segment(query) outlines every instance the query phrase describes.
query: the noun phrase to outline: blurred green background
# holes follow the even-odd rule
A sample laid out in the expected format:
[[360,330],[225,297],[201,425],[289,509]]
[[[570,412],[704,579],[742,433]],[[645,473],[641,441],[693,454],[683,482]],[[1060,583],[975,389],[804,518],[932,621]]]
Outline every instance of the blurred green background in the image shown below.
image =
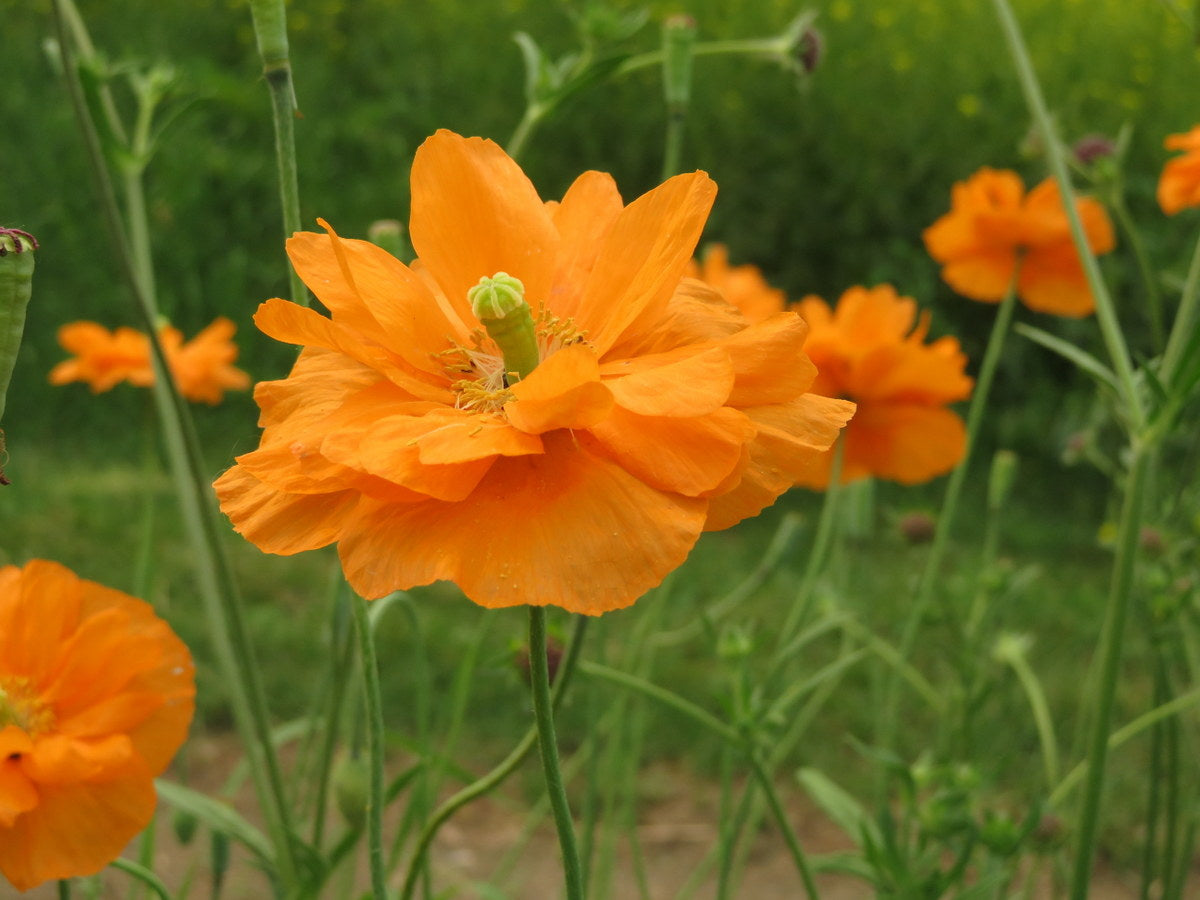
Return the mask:
[[[1041,161],[1021,154],[1029,123],[989,4],[973,0],[820,0],[807,4],[697,0],[651,4],[649,21],[621,48],[634,53],[657,48],[662,17],[684,10],[696,19],[701,40],[770,35],[807,7],[816,10],[825,48],[819,70],[805,83],[767,62],[730,57],[698,58],[683,162],[711,172],[721,190],[705,239],[728,242],[735,262],[755,262],[793,298],[815,291],[833,300],[847,285],[888,281],[935,310],[933,332],[959,334],[973,360],[979,358],[993,310],[950,295],[921,246],[920,231],[947,209],[950,185],[983,165],[1018,168],[1030,183],[1042,177]],[[526,30],[552,58],[578,48],[574,22],[586,5],[517,0],[297,0],[288,5],[299,118],[297,124],[303,222],[324,216],[344,235],[363,235],[372,219],[407,217],[407,173],[416,145],[439,126],[507,141],[521,115],[525,75],[513,32]],[[168,109],[175,109],[147,178],[161,307],[189,337],[219,313],[238,322],[243,365],[257,379],[280,377],[293,353],[257,333],[249,319],[259,301],[286,292],[269,111],[247,5],[233,0],[80,0],[97,47],[112,61],[167,62],[179,76]],[[137,429],[111,429],[112,421],[139,419],[146,398],[126,386],[95,400],[81,384],[50,390],[45,375],[62,356],[53,333],[64,322],[86,317],[110,326],[137,323],[108,246],[66,93],[44,46],[54,31],[48,1],[0,0],[4,52],[0,56],[0,219],[41,239],[35,295],[6,417],[11,446],[27,441],[64,452],[137,453]],[[1196,118],[1196,56],[1187,29],[1154,0],[1020,0],[1015,4],[1065,140],[1134,126],[1127,163],[1129,206],[1144,226],[1156,265],[1179,270],[1192,235],[1186,219],[1166,220],[1152,201],[1166,134],[1187,129]],[[535,135],[522,162],[545,198],[555,198],[586,167],[612,171],[628,200],[657,183],[665,122],[659,73],[652,67],[583,93]],[[1009,444],[1048,451],[1047,428],[1064,427],[1062,394],[1028,390],[1032,377],[1087,391],[1079,376],[1030,345],[1014,341],[1000,377],[991,434]],[[222,460],[254,444],[253,405],[243,394],[216,410],[199,410],[202,428],[218,434]],[[1144,321],[1127,251],[1106,261],[1136,345]],[[1095,323],[1039,322],[1088,343]],[[608,5],[626,13],[638,7],[622,0]]]

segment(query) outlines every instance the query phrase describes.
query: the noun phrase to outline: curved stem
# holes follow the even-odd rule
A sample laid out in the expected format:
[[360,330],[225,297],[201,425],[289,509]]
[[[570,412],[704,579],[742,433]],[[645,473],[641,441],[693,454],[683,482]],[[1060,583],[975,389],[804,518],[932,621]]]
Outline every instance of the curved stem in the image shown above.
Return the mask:
[[539,747],[546,786],[555,820],[562,857],[568,900],[582,900],[584,895],[582,873],[574,831],[574,826],[565,791],[559,759],[553,716],[546,643],[545,608],[538,606],[529,606],[529,641],[530,675],[534,712],[537,725]]
[[377,900],[386,898],[386,877],[383,854],[382,815],[384,803],[383,776],[384,752],[382,703],[373,632],[368,618],[367,601],[356,595],[353,600],[354,621],[358,635],[360,661],[366,697],[369,771],[368,800],[367,807],[368,855],[373,894]]
[[114,868],[120,870],[141,882],[155,895],[162,900],[170,900],[170,895],[165,885],[157,875],[144,865],[132,861],[123,857],[118,857],[109,864]]
[[[974,447],[979,433],[994,377],[1015,310],[1016,296],[1015,278],[999,307],[990,335],[968,410],[966,425],[966,442],[963,457],[950,476],[934,536],[899,642],[898,653],[901,662],[906,662],[913,649],[919,627],[932,597],[933,588],[939,576]],[[879,746],[891,750],[898,721],[897,675],[893,674],[885,686],[881,708],[881,726],[879,730]]]
[[[419,836],[417,845],[409,864],[407,876],[401,892],[401,900],[411,900],[431,844],[441,826],[457,811],[471,801],[490,792],[502,783],[521,763],[533,748],[537,738],[537,727],[531,727],[510,754],[488,773],[450,797],[433,812],[425,823]],[[552,704],[560,703],[575,670],[589,620],[587,616],[577,616],[573,637],[557,673],[552,693]]]
[[271,737],[261,677],[255,662],[232,572],[221,541],[212,495],[190,413],[175,386],[156,329],[155,301],[143,289],[119,215],[119,208],[94,123],[91,119],[72,57],[71,44],[64,25],[63,0],[54,3],[68,89],[100,198],[100,207],[120,268],[148,332],[155,379],[153,392],[194,558],[196,575],[221,673],[254,777],[256,789],[271,834],[277,871],[284,885],[295,885],[297,870],[293,853],[290,814]]

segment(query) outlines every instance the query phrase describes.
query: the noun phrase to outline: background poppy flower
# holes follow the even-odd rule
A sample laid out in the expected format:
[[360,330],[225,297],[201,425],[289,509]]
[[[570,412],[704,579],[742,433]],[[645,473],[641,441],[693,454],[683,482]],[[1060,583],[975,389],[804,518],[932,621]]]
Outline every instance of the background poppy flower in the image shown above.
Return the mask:
[[[927,344],[928,314],[918,320],[915,300],[899,296],[890,285],[872,288],[852,287],[841,296],[834,311],[819,297],[807,296],[797,306],[811,329],[804,348],[819,370],[813,390],[828,396],[849,398],[857,402],[857,411],[843,433],[842,483],[872,476],[908,484],[920,483],[950,471],[965,452],[966,436],[962,420],[945,405],[969,397],[974,382],[965,373],[966,358],[954,337],[943,337]],[[798,483],[821,490],[828,486],[833,453],[827,453],[821,467],[809,471]]]
[[1186,133],[1170,135],[1164,140],[1165,149],[1185,151],[1182,155],[1172,158],[1165,165],[1157,187],[1157,198],[1160,206],[1166,215],[1173,215],[1187,208],[1200,206],[1200,124]]
[[[985,168],[952,187],[951,210],[922,233],[929,254],[942,265],[942,277],[955,291],[969,298],[985,302],[1000,302],[1016,274],[1018,296],[1031,310],[1078,318],[1092,313],[1095,304],[1076,250],[1056,182],[1048,178],[1027,194],[1019,176],[1015,172]],[[1103,206],[1092,198],[1079,198],[1077,206],[1091,250],[1097,254],[1107,253],[1116,245],[1113,229]]]
[[[49,381],[55,385],[78,381],[86,382],[94,393],[108,391],[124,380],[136,386],[151,386],[154,380],[149,341],[144,333],[125,327],[119,327],[112,332],[95,322],[79,321],[62,326],[58,332],[58,343],[75,356],[56,365],[50,372]],[[250,386],[250,375],[232,365],[239,352],[232,338],[237,328],[228,318],[220,317],[185,344],[180,330],[166,324],[158,332],[171,370],[181,393],[187,400],[215,405],[221,401],[225,390],[244,390]]]
[[164,770],[186,736],[194,707],[194,673],[189,651],[146,602],[80,578],[57,563],[35,560],[22,567],[0,567],[0,871],[20,891],[46,881],[93,874],[106,866],[151,819],[156,800],[153,778]]
[[691,260],[687,274],[715,288],[751,322],[759,321],[783,310],[786,305],[786,297],[783,291],[769,285],[758,267],[751,264],[729,265],[727,246],[717,243],[706,247],[701,261]]
[[[549,604],[592,615],[629,605],[683,561],[703,530],[723,528],[760,511],[819,460],[854,407],[808,392],[817,371],[801,351],[807,327],[793,312],[750,323],[714,291],[683,276],[716,192],[703,172],[678,176],[625,206],[610,175],[588,171],[573,183],[559,204],[545,204],[520,169],[495,143],[439,131],[419,148],[412,168],[411,238],[419,258],[412,268],[367,242],[301,232],[287,242],[290,260],[332,317],[274,298],[259,308],[255,323],[274,338],[305,346],[287,379],[257,385],[262,442],[215,482],[221,505],[236,529],[263,550],[286,555],[336,542],[346,577],[368,599],[440,579],[455,581],[472,600],[487,607]],[[493,275],[520,282],[536,323],[538,364],[517,381],[472,309],[468,292]]]

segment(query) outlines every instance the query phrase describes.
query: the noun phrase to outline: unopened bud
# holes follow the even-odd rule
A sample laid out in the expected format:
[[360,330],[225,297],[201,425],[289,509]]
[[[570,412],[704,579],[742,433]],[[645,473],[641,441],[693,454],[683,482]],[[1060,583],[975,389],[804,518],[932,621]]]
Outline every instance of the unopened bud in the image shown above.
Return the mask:
[[384,219],[372,222],[368,227],[367,236],[369,241],[382,248],[392,255],[401,260],[410,259],[412,255],[406,241],[404,227],[400,221],[393,219]]
[[998,510],[1003,508],[1011,491],[1015,478],[1018,459],[1014,452],[1007,450],[1000,450],[993,456],[988,485],[988,505],[990,510]]
[[898,528],[902,536],[907,543],[914,545],[929,543],[933,538],[936,530],[936,522],[932,516],[925,512],[916,511],[905,514],[898,522]]
[[1097,160],[1114,156],[1116,152],[1116,145],[1113,140],[1103,135],[1092,134],[1079,139],[1072,148],[1073,155],[1080,164],[1085,166],[1090,165]]
[[[549,682],[553,685],[564,654],[564,647],[561,641],[552,635],[548,635],[546,646],[547,668]],[[522,675],[527,684],[531,682],[531,665],[529,649],[528,645],[522,645],[515,651],[514,658],[515,666]]]
[[353,828],[361,828],[365,823],[368,803],[369,783],[369,775],[366,763],[362,757],[345,754],[336,762],[332,777],[332,783],[336,805],[345,822]]
[[806,75],[810,75],[816,70],[823,58],[825,41],[821,32],[810,25],[802,34],[795,51],[801,67]]

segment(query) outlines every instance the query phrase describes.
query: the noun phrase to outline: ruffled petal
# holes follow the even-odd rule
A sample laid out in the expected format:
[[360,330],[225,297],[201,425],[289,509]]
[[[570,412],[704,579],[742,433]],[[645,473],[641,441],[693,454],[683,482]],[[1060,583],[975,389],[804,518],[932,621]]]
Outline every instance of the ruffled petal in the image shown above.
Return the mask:
[[214,486],[222,511],[229,519],[235,530],[264,552],[288,555],[325,546],[337,540],[358,502],[360,494],[355,489],[330,493],[298,494],[284,493],[263,483],[240,466],[234,466],[216,480]]
[[410,235],[419,259],[440,286],[461,322],[474,323],[466,294],[483,277],[504,271],[523,282],[528,300],[535,308],[549,296],[557,260],[558,231],[534,187],[516,163],[494,142],[477,138],[467,138],[442,130],[426,140],[416,153],[411,174],[412,205]]
[[374,597],[440,579],[455,580],[472,601],[491,608],[525,604],[558,606],[570,611],[593,615],[628,606],[682,562],[701,531],[706,501],[657,491],[590,448],[585,435],[558,431],[545,434],[546,454],[498,459],[467,504],[431,502],[409,506],[379,506],[359,519],[338,547],[351,586],[363,596]]
[[641,480],[658,489],[695,497],[715,489],[723,483],[742,462],[742,449],[756,436],[755,426],[745,414],[731,408],[721,408],[711,413],[690,418],[638,415],[617,407],[610,416],[589,430],[611,458]]
[[713,412],[725,404],[735,383],[735,373],[728,353],[723,348],[714,348],[667,363],[659,368],[648,369],[606,382],[617,404],[630,412],[645,416],[702,416]]
[[580,343],[565,347],[547,358],[526,377],[509,388],[515,399],[505,403],[504,410],[513,427],[530,434],[539,434],[556,429],[586,428],[605,418],[613,404],[612,392],[601,382],[599,367],[595,353],[587,345]]

